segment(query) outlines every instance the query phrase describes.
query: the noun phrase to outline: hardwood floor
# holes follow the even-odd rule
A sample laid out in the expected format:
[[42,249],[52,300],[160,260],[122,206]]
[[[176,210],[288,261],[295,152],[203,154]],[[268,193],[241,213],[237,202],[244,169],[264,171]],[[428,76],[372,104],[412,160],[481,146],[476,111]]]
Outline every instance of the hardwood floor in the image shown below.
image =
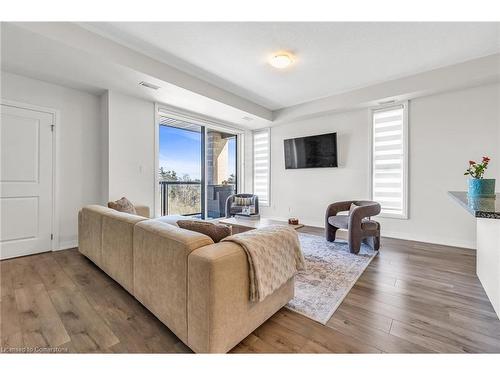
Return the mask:
[[[292,353],[296,352],[317,353],[417,353],[442,352],[451,353],[500,352],[500,323],[475,273],[475,253],[470,250],[387,238],[383,238],[381,251],[352,289],[326,326],[283,308],[234,348],[233,353]],[[64,352],[149,352],[159,353],[192,352],[176,336],[121,287],[75,249],[46,253],[0,262],[1,290],[0,343],[3,353],[11,348],[34,347],[52,347]],[[318,228],[305,227],[299,231],[320,235],[324,233]]]

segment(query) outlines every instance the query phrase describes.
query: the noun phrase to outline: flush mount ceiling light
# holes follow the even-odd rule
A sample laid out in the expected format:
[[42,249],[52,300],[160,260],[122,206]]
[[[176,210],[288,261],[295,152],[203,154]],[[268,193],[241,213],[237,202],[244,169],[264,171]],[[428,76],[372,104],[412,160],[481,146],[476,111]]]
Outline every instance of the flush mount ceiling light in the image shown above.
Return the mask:
[[286,68],[291,65],[294,61],[293,57],[290,53],[284,52],[280,52],[275,54],[271,57],[269,61],[270,65],[278,69],[282,69]]

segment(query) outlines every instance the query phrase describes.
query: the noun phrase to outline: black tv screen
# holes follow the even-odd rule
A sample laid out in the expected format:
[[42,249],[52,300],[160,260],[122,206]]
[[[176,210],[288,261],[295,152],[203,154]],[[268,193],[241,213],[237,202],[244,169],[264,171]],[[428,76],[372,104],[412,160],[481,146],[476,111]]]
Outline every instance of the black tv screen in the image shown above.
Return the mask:
[[318,135],[284,140],[285,165],[285,169],[312,168],[337,167],[337,146],[336,133]]

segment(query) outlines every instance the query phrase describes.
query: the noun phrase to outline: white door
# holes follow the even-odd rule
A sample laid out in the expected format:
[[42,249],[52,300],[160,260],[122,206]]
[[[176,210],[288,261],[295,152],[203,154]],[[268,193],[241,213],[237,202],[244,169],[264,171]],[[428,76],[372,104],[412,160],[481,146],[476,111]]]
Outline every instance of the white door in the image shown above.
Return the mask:
[[0,135],[1,157],[0,182],[0,209],[1,213],[0,234],[0,258],[2,259],[31,254],[52,250],[52,144],[52,136],[53,114],[2,104],[1,109]]

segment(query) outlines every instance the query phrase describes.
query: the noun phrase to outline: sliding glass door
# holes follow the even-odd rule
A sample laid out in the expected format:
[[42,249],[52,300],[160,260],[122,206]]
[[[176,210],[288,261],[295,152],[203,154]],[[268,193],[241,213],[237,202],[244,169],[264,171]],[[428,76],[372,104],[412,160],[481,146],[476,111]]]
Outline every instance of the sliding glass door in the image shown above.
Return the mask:
[[167,215],[180,215],[211,219],[225,216],[225,204],[228,196],[235,193],[237,189],[237,135],[208,127],[177,120],[170,118],[162,117],[159,126],[159,155],[160,212],[162,216]]

